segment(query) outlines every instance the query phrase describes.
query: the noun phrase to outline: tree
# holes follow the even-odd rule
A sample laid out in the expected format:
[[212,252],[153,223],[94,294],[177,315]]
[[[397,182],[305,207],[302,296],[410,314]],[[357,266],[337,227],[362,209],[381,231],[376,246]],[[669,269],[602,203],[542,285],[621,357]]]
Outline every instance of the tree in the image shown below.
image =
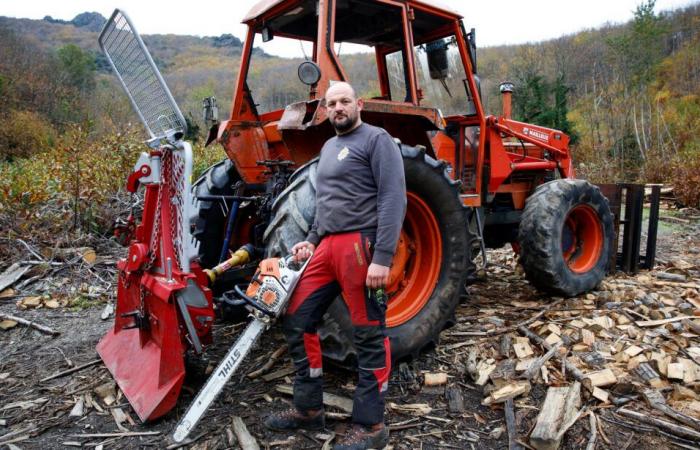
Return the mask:
[[578,138],[568,118],[568,104],[567,99],[570,89],[565,83],[565,76],[561,73],[553,83],[546,80],[540,74],[529,73],[522,79],[520,86],[516,88],[514,96],[514,112],[517,120],[560,130],[569,135],[573,144]]
[[95,71],[96,69],[94,57],[74,44],[68,44],[58,49],[57,54],[61,67],[65,81],[71,86],[84,94],[93,90],[95,86]]

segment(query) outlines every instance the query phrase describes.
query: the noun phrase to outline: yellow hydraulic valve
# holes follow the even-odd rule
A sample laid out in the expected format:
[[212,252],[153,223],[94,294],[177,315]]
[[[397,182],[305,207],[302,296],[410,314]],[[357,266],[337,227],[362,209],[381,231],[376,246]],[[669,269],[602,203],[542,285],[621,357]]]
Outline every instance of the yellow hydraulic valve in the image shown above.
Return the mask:
[[250,261],[251,256],[253,253],[253,248],[251,244],[247,244],[234,252],[228,260],[222,262],[213,268],[204,270],[208,276],[211,284],[213,284],[218,277],[231,268],[242,265]]

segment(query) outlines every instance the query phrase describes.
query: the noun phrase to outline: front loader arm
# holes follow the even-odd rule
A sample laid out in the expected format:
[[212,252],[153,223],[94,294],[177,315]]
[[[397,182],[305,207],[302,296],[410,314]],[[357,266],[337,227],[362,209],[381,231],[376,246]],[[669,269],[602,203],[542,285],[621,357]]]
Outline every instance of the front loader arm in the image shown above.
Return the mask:
[[488,191],[493,193],[498,191],[506,180],[513,174],[517,172],[538,171],[547,170],[559,172],[563,178],[575,178],[573,163],[568,145],[569,137],[561,131],[517,121],[503,117],[497,117],[489,116],[487,120],[490,173]]

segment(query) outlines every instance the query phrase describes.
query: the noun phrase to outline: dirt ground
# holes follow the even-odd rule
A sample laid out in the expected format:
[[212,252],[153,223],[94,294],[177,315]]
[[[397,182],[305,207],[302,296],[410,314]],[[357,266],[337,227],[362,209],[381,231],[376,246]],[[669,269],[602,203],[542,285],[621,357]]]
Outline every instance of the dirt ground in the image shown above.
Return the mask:
[[[29,295],[30,287],[0,299],[0,313],[12,314],[48,326],[61,333],[54,337],[20,324],[0,333],[0,447],[29,449],[90,448],[176,448],[169,437],[205,378],[190,376],[176,408],[163,419],[142,425],[124,397],[117,393],[108,406],[103,396],[105,384],[113,380],[100,361],[80,371],[42,382],[43,378],[98,359],[94,345],[111,326],[112,318],[100,319],[106,304],[114,299],[113,263],[120,250],[111,245],[96,249],[99,257],[92,269],[82,268],[79,282],[54,269],[35,281],[47,296],[60,291],[58,308],[21,309],[16,305]],[[443,333],[439,346],[411,363],[393,368],[385,422],[391,426],[391,446],[395,449],[484,449],[509,448],[503,403],[483,407],[484,388],[475,384],[467,369],[468,349],[498,347],[501,336],[492,332],[497,327],[508,327],[526,321],[556,300],[532,290],[516,266],[510,250],[489,251],[490,264],[485,281],[471,285],[457,312],[457,324]],[[265,364],[273,351],[285,343],[277,328],[267,333],[193,433],[189,448],[206,449],[239,448],[231,429],[232,416],[240,416],[262,448],[327,448],[333,436],[344,433],[348,420],[329,420],[324,432],[271,433],[262,426],[262,419],[267,413],[287,407],[291,397],[277,392],[275,386],[291,382],[283,377],[267,382],[260,378],[250,379],[245,375]],[[615,404],[603,404],[589,397],[582,403],[598,416],[599,429],[596,449],[623,449],[694,448],[698,443],[661,435],[657,430],[618,416]],[[687,280],[697,283],[700,221],[691,214],[690,218],[661,222],[656,264],[667,267],[676,257],[691,262]],[[527,394],[514,398],[518,445],[525,448],[549,386],[539,379]],[[242,326],[219,321],[215,329],[215,344],[208,349],[207,360],[214,365],[223,356]],[[326,367],[325,391],[351,398],[355,382],[353,373]],[[446,386],[424,387],[424,374],[440,372],[448,373],[448,388],[461,394],[465,403],[462,411],[447,407]],[[585,448],[590,433],[588,416],[584,415],[565,434],[561,448],[574,449]],[[596,308],[576,309],[582,298],[562,300],[556,311],[592,317],[600,313],[600,302],[609,298],[604,287],[594,293]],[[571,380],[553,368],[548,385],[567,385]],[[414,416],[400,407],[407,404],[423,404],[431,410]],[[271,373],[291,365],[285,356],[270,369]],[[77,401],[85,402],[82,414],[71,416]],[[635,399],[624,406],[642,409],[644,401]],[[61,299],[78,296],[84,300],[63,305]],[[636,280],[626,274],[614,274],[610,279]],[[123,436],[108,434],[129,432],[150,434]],[[689,339],[697,346],[698,337]]]

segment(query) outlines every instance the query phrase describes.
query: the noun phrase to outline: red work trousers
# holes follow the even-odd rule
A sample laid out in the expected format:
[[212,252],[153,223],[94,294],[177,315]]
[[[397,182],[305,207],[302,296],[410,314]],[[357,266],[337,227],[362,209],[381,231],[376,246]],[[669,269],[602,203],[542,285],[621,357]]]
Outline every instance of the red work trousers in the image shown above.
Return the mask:
[[357,352],[359,377],[354,397],[352,418],[354,423],[373,425],[384,421],[384,403],[391,366],[389,340],[385,334],[385,317],[386,305],[366,287],[365,281],[373,250],[374,234],[357,231],[330,235],[323,237],[297,286],[283,320],[283,328],[296,371],[294,386],[294,406],[301,411],[313,410],[322,408],[322,355],[319,336],[317,330],[328,307],[341,293],[353,325],[353,342]]

